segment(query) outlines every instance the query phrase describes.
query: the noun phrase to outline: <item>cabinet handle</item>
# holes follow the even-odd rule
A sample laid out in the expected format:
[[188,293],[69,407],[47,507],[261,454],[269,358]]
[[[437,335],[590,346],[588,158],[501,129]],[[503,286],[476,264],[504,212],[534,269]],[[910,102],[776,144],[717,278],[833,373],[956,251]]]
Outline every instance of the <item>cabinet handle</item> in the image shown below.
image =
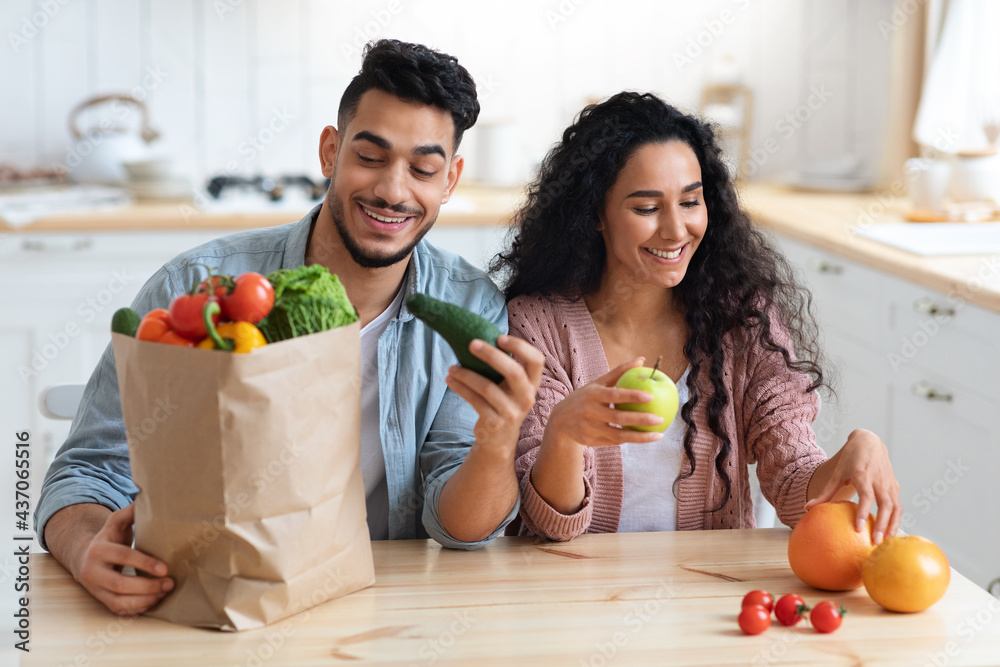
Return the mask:
[[842,274],[844,269],[841,265],[831,263],[824,260],[814,259],[809,263],[813,269],[820,273],[832,275],[838,275]]
[[987,587],[988,592],[995,597],[1000,598],[1000,576],[998,578],[992,581]]
[[916,395],[931,401],[936,401],[951,402],[954,396],[950,393],[939,391],[932,388],[929,383],[921,381],[916,383],[912,387],[912,392]]
[[70,252],[87,250],[91,248],[93,244],[92,240],[88,238],[80,238],[76,239],[45,240],[39,239],[25,239],[22,243],[22,249],[26,251],[35,252]]
[[938,305],[926,297],[917,300],[914,304],[914,308],[917,312],[933,316],[953,317],[956,313],[956,309]]

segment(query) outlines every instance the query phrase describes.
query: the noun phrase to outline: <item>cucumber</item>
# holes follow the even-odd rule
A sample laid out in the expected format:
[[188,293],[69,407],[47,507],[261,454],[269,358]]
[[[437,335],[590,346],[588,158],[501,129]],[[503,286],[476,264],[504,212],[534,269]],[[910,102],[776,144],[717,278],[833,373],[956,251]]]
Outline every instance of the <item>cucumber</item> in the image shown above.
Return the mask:
[[502,331],[491,322],[464,308],[418,293],[407,297],[406,305],[412,313],[444,338],[455,352],[461,366],[472,370],[497,383],[503,382],[504,377],[491,367],[470,353],[468,349],[469,343],[477,337],[494,346]]
[[111,325],[112,332],[123,334],[134,338],[141,319],[135,311],[128,307],[124,307],[117,310],[113,315]]

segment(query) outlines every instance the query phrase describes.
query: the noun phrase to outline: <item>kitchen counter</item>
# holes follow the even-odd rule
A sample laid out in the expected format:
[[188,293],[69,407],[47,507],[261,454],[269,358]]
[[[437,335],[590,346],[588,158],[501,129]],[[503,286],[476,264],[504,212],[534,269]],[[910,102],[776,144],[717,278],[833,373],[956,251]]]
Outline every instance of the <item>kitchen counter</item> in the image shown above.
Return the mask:
[[[132,206],[86,213],[53,215],[23,226],[13,227],[0,219],[0,232],[16,232],[20,233],[160,230],[243,229],[273,226],[298,221],[314,204],[304,203],[300,209],[285,203],[273,206],[265,203],[238,208],[210,201],[208,210],[201,210],[189,201],[180,201],[140,202]],[[493,226],[508,223],[522,193],[519,188],[502,188],[479,185],[466,185],[458,187],[450,202],[442,207],[436,224],[442,226]]]
[[[820,248],[947,295],[953,295],[969,303],[1000,313],[1000,256],[993,254],[976,255],[930,256],[917,255],[861,236],[852,231],[855,227],[902,221],[909,201],[890,192],[854,194],[806,192],[778,186],[755,185],[746,188],[742,193],[741,202],[757,223],[771,231]],[[977,223],[955,223],[970,225]]]
[[[956,294],[969,303],[1000,313],[1000,258],[994,255],[922,256],[910,253],[855,234],[851,229],[856,226],[901,221],[909,200],[890,193],[824,193],[800,191],[778,186],[749,185],[741,193],[743,204],[759,224],[772,231],[810,244],[947,295]],[[93,214],[52,216],[15,229],[0,222],[0,232],[33,233],[157,230],[194,230],[211,229],[234,230],[282,224],[297,220],[308,209],[290,210],[287,206],[278,210],[232,211],[201,211],[188,203],[147,203]],[[473,184],[460,185],[451,202],[443,207],[436,224],[442,227],[489,227],[508,223],[522,196],[521,188],[499,188]]]
[[[775,529],[584,535],[564,544],[504,536],[483,549],[470,552],[443,549],[429,539],[373,542],[376,585],[264,628],[235,634],[196,629],[148,618],[117,618],[89,596],[49,554],[31,555],[31,663],[125,665],[264,664],[268,666],[347,663],[474,665],[772,665],[1000,665],[1000,602],[953,570],[947,594],[928,610],[913,615],[882,611],[862,589],[843,593],[820,592],[797,581],[787,563],[788,528]],[[839,631],[823,636],[806,624],[787,629],[776,623],[759,636],[743,636],[736,623],[742,596],[754,588],[802,595],[808,605],[832,598],[850,609]]]

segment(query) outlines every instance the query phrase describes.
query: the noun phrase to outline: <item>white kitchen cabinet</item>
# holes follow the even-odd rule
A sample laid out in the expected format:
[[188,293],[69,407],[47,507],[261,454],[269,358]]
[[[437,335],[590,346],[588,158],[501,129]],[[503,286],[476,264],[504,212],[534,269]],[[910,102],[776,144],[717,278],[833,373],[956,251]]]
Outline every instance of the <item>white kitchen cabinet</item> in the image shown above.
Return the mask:
[[984,588],[1000,574],[1000,486],[995,482],[1000,466],[1000,431],[996,419],[996,404],[966,390],[947,377],[904,366],[892,382],[892,426],[894,446],[893,466],[901,487],[900,493],[905,512],[902,527],[908,533],[926,537],[938,544],[958,571]]
[[426,237],[429,242],[440,248],[463,256],[476,266],[485,271],[495,255],[505,246],[505,238],[508,228],[504,225],[492,226],[434,226]]
[[851,431],[857,428],[866,428],[876,433],[889,444],[889,382],[882,356],[882,344],[889,327],[889,310],[879,283],[880,276],[868,268],[807,245],[781,237],[777,239],[780,248],[796,270],[797,276],[813,295],[813,310],[819,325],[821,343],[836,396],[825,396],[815,427],[819,444],[831,455],[843,445]]
[[[129,305],[145,281],[165,262],[182,251],[226,233],[221,231],[158,233],[0,234],[0,279],[9,286],[0,305],[0,359],[0,421],[8,434],[27,430],[31,435],[31,477],[32,507],[37,507],[37,497],[49,463],[69,432],[70,421],[47,419],[38,410],[38,396],[49,385],[86,383],[110,339],[110,319],[116,308]],[[0,488],[5,497],[13,497],[14,476],[4,473]]]
[[1000,491],[995,478],[1000,466],[1000,431],[995,418],[1000,399],[1000,315],[965,302],[957,295],[945,295],[797,241],[778,236],[778,244],[812,291],[827,354],[839,371],[841,403],[824,407],[816,426],[818,437],[825,428],[844,439],[853,427],[866,427],[878,433],[887,444],[899,484],[904,514],[903,530],[935,541],[958,571],[985,588],[1000,576]]

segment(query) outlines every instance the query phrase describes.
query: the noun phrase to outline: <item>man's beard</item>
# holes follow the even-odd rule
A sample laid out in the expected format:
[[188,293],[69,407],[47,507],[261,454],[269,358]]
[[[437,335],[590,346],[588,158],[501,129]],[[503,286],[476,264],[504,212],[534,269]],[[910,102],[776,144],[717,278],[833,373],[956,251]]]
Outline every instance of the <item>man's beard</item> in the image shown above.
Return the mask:
[[[345,208],[341,199],[333,193],[331,186],[328,196],[332,218],[342,242],[354,261],[363,268],[385,268],[396,264],[406,259],[417,245],[431,228],[436,220],[432,221],[424,227],[409,245],[391,254],[368,252],[350,235],[345,220]],[[386,202],[379,200],[371,205],[376,208],[393,209]]]

